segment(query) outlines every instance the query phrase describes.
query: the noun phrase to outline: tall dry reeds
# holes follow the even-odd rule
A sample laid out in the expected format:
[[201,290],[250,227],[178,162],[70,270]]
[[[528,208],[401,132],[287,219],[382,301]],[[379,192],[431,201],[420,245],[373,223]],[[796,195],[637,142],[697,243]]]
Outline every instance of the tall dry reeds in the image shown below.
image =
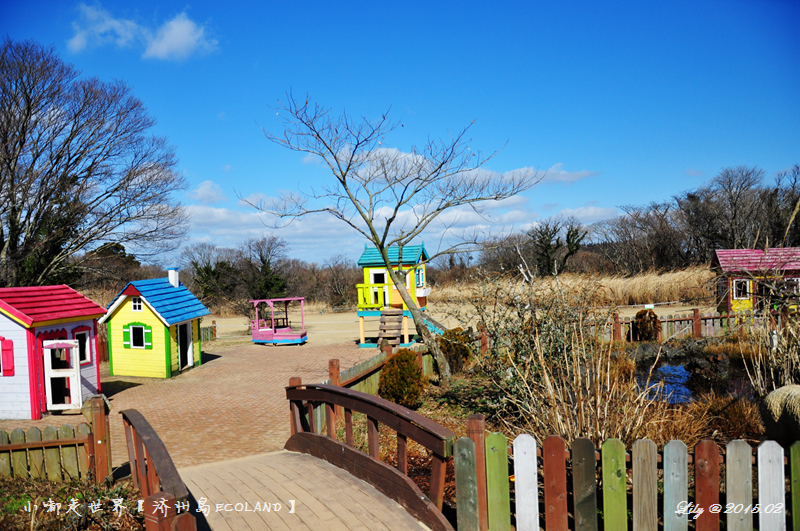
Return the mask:
[[608,318],[608,311],[599,309],[598,300],[602,300],[601,286],[596,282],[552,283],[549,291],[506,279],[484,281],[469,295],[476,319],[491,337],[489,352],[479,360],[479,370],[492,381],[495,398],[488,401],[494,421],[504,424],[510,433],[527,432],[542,440],[553,433],[571,441],[578,437],[588,437],[598,444],[607,438],[619,438],[627,444],[649,435],[667,420],[670,405],[664,399],[661,385],[637,381],[632,360],[612,351],[612,345],[602,342],[594,334],[594,324]]
[[[614,306],[637,305],[668,302],[683,302],[688,303],[713,302],[715,296],[714,275],[707,267],[698,266],[678,271],[659,273],[652,272],[628,277],[622,276],[601,276],[570,274],[559,275],[558,282],[566,288],[578,287],[589,281],[597,286],[595,295],[597,303],[603,306]],[[459,302],[465,298],[465,294],[475,289],[483,280],[474,279],[470,282],[439,285],[433,288],[429,300],[433,303]],[[557,281],[552,277],[540,277],[534,279],[534,288],[544,295],[553,289]]]
[[751,326],[749,342],[750,354],[750,360],[745,359],[745,367],[757,397],[762,398],[777,388],[792,384],[800,384],[800,322],[797,317],[783,319],[779,330],[777,324],[777,319],[771,320],[765,320],[757,326]]

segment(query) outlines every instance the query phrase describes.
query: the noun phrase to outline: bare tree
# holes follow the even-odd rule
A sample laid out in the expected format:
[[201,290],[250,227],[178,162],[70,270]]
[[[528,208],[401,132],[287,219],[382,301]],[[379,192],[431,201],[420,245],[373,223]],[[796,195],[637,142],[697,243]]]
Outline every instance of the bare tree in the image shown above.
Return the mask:
[[[450,382],[449,366],[435,339],[424,323],[422,313],[406,288],[405,276],[410,272],[398,265],[394,270],[387,251],[391,247],[398,247],[401,261],[403,248],[424,231],[445,211],[465,205],[480,211],[480,202],[508,198],[529,188],[540,180],[536,173],[524,171],[501,175],[481,168],[487,160],[468,146],[465,136],[469,126],[448,140],[432,141],[407,153],[386,146],[385,136],[398,126],[390,121],[385,114],[376,120],[355,119],[346,114],[333,117],[330,110],[317,104],[310,104],[308,98],[298,101],[290,93],[278,109],[284,125],[283,135],[277,135],[264,131],[269,140],[288,149],[319,157],[330,170],[333,178],[330,184],[320,189],[286,194],[277,202],[253,204],[257,209],[290,219],[322,211],[345,223],[362,235],[377,248],[394,284],[415,322],[418,331],[437,360],[444,385]],[[461,250],[450,247],[433,255]],[[478,243],[473,238],[466,246]]]
[[80,263],[69,259],[104,242],[130,245],[140,258],[175,248],[186,231],[186,215],[170,194],[185,187],[184,181],[175,170],[176,158],[164,139],[147,134],[155,122],[123,82],[104,83],[97,79],[80,79],[77,71],[58,57],[54,50],[30,41],[18,43],[5,39],[0,50],[0,285],[42,284],[60,276],[69,266],[80,267]]

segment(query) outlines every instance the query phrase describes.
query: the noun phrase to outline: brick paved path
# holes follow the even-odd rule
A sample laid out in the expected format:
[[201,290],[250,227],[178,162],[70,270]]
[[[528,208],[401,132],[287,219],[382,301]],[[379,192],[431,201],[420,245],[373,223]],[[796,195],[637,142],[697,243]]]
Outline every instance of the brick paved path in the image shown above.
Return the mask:
[[[304,382],[317,383],[327,378],[328,360],[337,357],[343,370],[378,353],[373,349],[359,349],[351,342],[330,345],[274,346],[255,345],[242,339],[233,341],[219,340],[204,344],[204,358],[210,358],[201,365],[168,380],[101,375],[103,391],[110,395],[112,407],[111,422],[112,463],[116,466],[128,461],[121,418],[118,412],[125,409],[137,409],[144,415],[164,442],[177,467],[184,467],[282,449],[289,436],[289,408],[284,389],[291,376],[300,376]],[[80,415],[53,415],[38,421],[0,421],[0,429],[8,431],[18,427],[76,425],[86,420]]]

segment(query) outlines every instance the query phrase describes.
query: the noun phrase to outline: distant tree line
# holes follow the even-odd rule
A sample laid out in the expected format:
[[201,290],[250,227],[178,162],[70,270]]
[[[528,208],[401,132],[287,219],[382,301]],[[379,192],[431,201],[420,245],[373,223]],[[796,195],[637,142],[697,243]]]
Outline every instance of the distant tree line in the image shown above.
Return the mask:
[[332,307],[355,307],[357,294],[356,285],[363,280],[361,268],[343,255],[333,256],[321,265],[287,257],[288,245],[284,239],[274,235],[267,235],[261,238],[250,238],[235,249],[220,247],[206,243],[198,243],[184,248],[181,256],[182,272],[182,281],[204,304],[213,309],[228,306],[241,313],[248,313],[253,310],[249,300],[286,297],[304,297],[309,301],[321,302]]
[[756,167],[741,166],[724,169],[707,184],[697,189],[678,194],[668,201],[641,206],[622,206],[625,215],[593,225],[591,230],[594,243],[593,250],[611,263],[617,272],[631,274],[649,270],[664,270],[709,263],[716,249],[729,249],[800,246],[800,230],[796,219],[800,205],[800,164],[780,174],[771,181],[766,180],[764,171]]
[[449,255],[431,265],[429,277],[434,283],[466,279],[474,275],[476,266],[485,272],[546,276],[559,272],[570,272],[631,275],[647,271],[672,270],[711,262],[715,249],[726,249],[800,246],[800,228],[797,220],[800,208],[800,164],[768,180],[763,170],[756,167],[739,166],[724,169],[704,186],[675,195],[668,201],[622,206],[623,215],[585,227],[574,218],[549,218],[535,223],[530,229],[485,241],[476,261],[466,255]]

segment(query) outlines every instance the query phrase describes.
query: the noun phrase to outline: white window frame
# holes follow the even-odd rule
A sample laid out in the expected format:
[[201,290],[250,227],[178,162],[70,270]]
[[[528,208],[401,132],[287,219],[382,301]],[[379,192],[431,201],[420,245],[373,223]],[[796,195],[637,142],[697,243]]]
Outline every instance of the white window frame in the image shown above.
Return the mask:
[[794,285],[794,289],[792,293],[796,294],[800,293],[800,278],[791,278],[787,280],[791,281]]
[[[80,365],[91,362],[92,358],[90,335],[89,331],[83,331],[79,332],[74,332],[74,339],[79,341],[78,356]],[[82,342],[79,336],[84,336],[85,340]],[[82,353],[80,347],[81,343],[84,347]]]
[[[146,349],[146,327],[142,326],[130,326],[130,348],[142,349]],[[134,329],[141,329],[142,338],[142,342],[141,346],[137,346],[134,341]]]
[[141,297],[132,297],[131,300],[131,311],[136,312],[142,312],[143,310],[143,303]]
[[[749,281],[748,279],[734,279],[732,284],[733,298],[735,300],[747,300],[751,298],[751,293]],[[737,288],[737,284],[741,283],[745,283],[745,295],[743,296],[740,295],[741,290]]]
[[[375,285],[378,284],[387,284],[389,276],[385,269],[378,269],[370,271],[370,276],[371,284]],[[384,282],[380,283],[376,281],[375,276],[378,274],[382,274],[384,277]]]

